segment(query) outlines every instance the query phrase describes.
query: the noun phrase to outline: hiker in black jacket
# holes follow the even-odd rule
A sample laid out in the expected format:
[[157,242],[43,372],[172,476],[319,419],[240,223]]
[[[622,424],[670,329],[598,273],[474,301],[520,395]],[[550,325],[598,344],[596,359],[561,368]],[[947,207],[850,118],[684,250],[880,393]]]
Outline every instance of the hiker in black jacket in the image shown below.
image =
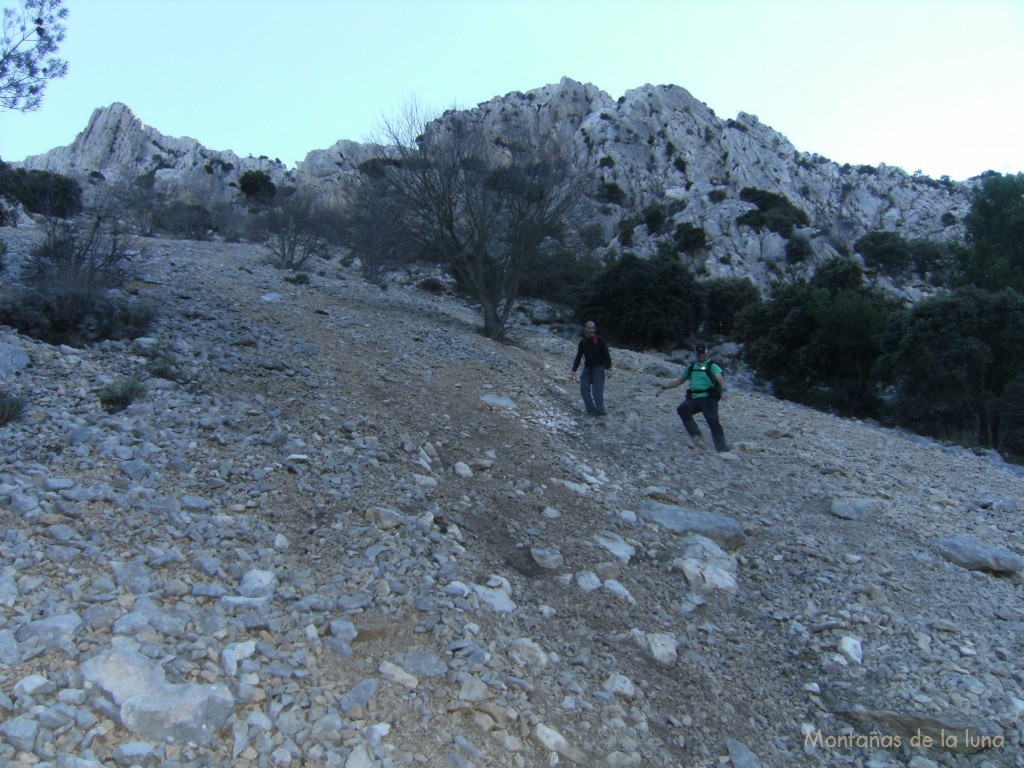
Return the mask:
[[592,321],[587,321],[584,325],[582,337],[579,343],[576,356],[570,374],[570,380],[576,380],[576,373],[582,360],[584,364],[583,372],[580,377],[580,391],[588,416],[606,416],[603,396],[606,375],[610,380],[612,373],[612,364],[609,350],[604,340],[596,334],[596,324]]

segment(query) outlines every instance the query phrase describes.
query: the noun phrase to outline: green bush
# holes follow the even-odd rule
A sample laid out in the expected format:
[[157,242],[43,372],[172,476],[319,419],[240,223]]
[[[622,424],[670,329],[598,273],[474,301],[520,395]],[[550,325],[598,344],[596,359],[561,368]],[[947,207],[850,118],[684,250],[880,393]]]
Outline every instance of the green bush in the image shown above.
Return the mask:
[[94,287],[69,285],[60,287],[28,289],[0,301],[0,322],[16,328],[19,332],[46,343],[80,347],[107,339],[124,339],[142,337],[149,329],[156,313],[150,307],[113,298],[103,291]]
[[673,239],[679,252],[694,253],[698,252],[706,246],[706,234],[703,228],[688,222],[680,222],[676,227],[673,235]]
[[213,227],[211,215],[205,207],[196,203],[188,203],[181,201],[173,201],[153,209],[153,227],[160,232],[183,239],[202,241],[206,240]]
[[19,202],[28,212],[65,219],[76,215],[82,210],[81,189],[77,182],[71,178],[47,171],[14,169],[0,160],[0,198],[11,198]]
[[155,314],[149,306],[131,303],[110,293],[108,289],[121,286],[130,276],[130,263],[140,253],[132,247],[132,241],[106,223],[102,216],[84,225],[51,222],[43,242],[33,249],[22,273],[23,288],[7,295],[0,302],[0,320],[25,334],[48,343],[80,346],[107,339],[133,338],[145,334]]
[[20,203],[12,197],[0,193],[0,227],[12,227],[17,226]]
[[445,292],[445,285],[439,278],[431,276],[422,279],[417,284],[418,288],[426,292],[434,294],[441,294]]
[[661,205],[653,204],[646,207],[642,212],[641,217],[648,230],[649,234],[654,235],[659,234],[662,230],[667,219],[667,215],[665,210]]
[[802,262],[813,256],[814,252],[810,240],[805,237],[791,237],[786,243],[785,251],[787,263],[791,265],[797,264]]
[[749,278],[718,278],[704,281],[700,283],[703,294],[704,314],[704,330],[710,334],[731,335],[735,328],[736,318],[742,310],[761,301],[760,292]]
[[179,365],[178,359],[171,353],[164,351],[157,351],[150,359],[146,367],[146,371],[150,377],[163,379],[169,381],[181,381],[183,377]]
[[111,383],[100,389],[99,399],[104,409],[111,413],[120,412],[145,395],[147,391],[145,383],[134,377],[129,377]]
[[620,344],[639,349],[667,349],[681,346],[698,330],[702,315],[700,290],[694,277],[674,258],[641,259],[631,254],[627,254],[595,275],[586,285],[576,306],[576,313],[579,318],[594,319]]
[[287,275],[283,278],[285,281],[295,285],[305,285],[309,284],[311,279],[308,273],[304,272],[297,272],[293,274]]
[[1024,173],[1006,176],[993,172],[982,173],[982,184],[972,192],[972,208],[965,220],[968,247],[959,256],[962,282],[995,291],[1008,286],[1024,294]]
[[252,202],[263,202],[272,199],[276,193],[276,186],[266,172],[249,170],[243,173],[239,179],[239,187],[246,199]]
[[907,242],[894,232],[875,231],[867,234],[854,242],[854,249],[863,256],[867,267],[877,270],[883,274],[895,276],[903,274],[908,271],[913,262],[913,255]]
[[611,182],[605,182],[600,186],[598,194],[598,201],[619,206],[623,206],[626,200],[626,195],[624,191],[617,183]]
[[579,253],[567,250],[559,250],[552,253],[532,253],[524,261],[520,284],[520,296],[538,299],[568,306],[572,306],[578,299],[585,283],[601,268],[600,261],[586,250]]
[[792,236],[795,227],[809,225],[809,216],[782,195],[759,189],[748,187],[740,191],[740,200],[754,204],[758,208],[746,212],[736,219],[737,224],[746,225],[758,230],[768,229],[788,238]]
[[0,428],[8,424],[19,419],[24,412],[25,402],[23,398],[0,391]]
[[31,250],[23,275],[23,281],[31,287],[49,290],[67,287],[78,289],[85,288],[103,289],[122,286],[131,276],[130,264],[141,254],[134,246],[134,241],[113,225],[102,214],[85,223],[49,222],[43,242]]
[[768,380],[779,397],[849,415],[876,416],[881,410],[878,381],[872,370],[885,345],[884,338],[899,321],[900,311],[892,299],[880,292],[865,288],[860,268],[854,263],[840,258],[821,265],[811,280],[783,286],[777,289],[771,300],[752,304],[740,312],[736,325],[737,334],[745,344],[743,355],[757,375]]
[[901,325],[890,334],[889,350],[876,365],[878,376],[896,385],[897,398],[891,411],[894,420],[925,434],[993,448],[1024,457],[1024,295],[1008,288],[996,293],[969,286],[922,301],[912,308]]
[[956,264],[956,247],[948,243],[942,243],[920,239],[909,241],[892,232],[877,231],[869,233],[855,242],[853,247],[864,257],[865,265],[883,274],[895,277],[904,277],[914,272],[922,276],[928,274],[938,277],[940,283],[945,281]]
[[636,224],[632,217],[626,216],[619,220],[617,227],[619,243],[621,246],[627,248],[633,246],[633,235]]
[[720,188],[709,190],[707,196],[710,202],[717,204],[723,202],[727,197],[727,190]]

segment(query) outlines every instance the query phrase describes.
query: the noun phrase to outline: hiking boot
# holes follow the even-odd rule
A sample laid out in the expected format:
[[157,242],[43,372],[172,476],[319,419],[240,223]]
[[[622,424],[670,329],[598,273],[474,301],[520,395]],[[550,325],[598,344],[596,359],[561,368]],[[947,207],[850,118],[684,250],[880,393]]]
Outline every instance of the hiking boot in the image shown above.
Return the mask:
[[698,434],[690,437],[690,448],[703,451],[706,447],[706,444],[702,435]]

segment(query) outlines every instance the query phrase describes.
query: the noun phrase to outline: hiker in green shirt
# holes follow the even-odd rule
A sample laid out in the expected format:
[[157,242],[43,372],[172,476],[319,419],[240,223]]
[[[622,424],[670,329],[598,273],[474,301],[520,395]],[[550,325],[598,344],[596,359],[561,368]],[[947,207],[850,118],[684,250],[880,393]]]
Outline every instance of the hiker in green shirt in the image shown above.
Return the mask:
[[703,445],[703,437],[694,418],[694,414],[702,412],[712,435],[716,451],[723,452],[730,450],[718,417],[718,400],[727,398],[723,369],[717,362],[709,360],[706,345],[698,344],[695,349],[698,359],[689,365],[681,377],[668,384],[660,386],[658,396],[665,391],[689,382],[685,400],[678,406],[677,411],[691,440],[691,447],[699,447]]

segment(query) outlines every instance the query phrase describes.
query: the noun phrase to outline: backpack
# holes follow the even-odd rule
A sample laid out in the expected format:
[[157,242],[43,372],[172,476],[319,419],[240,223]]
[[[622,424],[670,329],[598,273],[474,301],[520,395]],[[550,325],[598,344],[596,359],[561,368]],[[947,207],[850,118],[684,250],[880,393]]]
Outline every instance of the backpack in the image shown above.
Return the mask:
[[[707,376],[711,379],[712,385],[710,389],[689,389],[687,394],[706,394],[713,400],[721,400],[722,389],[717,380],[717,376],[711,376],[709,372]],[[705,364],[704,371],[708,371],[711,365],[715,365],[719,367],[724,379],[724,367],[718,360],[708,359]],[[696,362],[694,361],[689,364],[686,370],[684,378],[689,380],[693,372]]]

